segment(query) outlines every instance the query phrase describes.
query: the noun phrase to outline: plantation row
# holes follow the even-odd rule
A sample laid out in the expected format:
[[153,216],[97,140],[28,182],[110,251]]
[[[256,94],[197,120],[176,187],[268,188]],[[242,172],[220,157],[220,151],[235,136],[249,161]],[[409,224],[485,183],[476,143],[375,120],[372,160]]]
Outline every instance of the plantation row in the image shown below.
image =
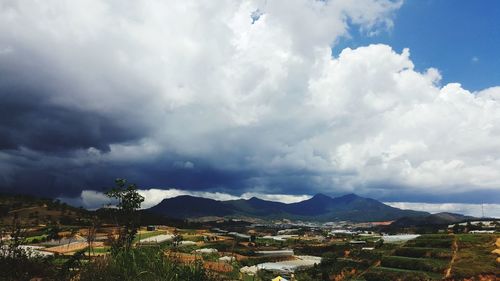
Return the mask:
[[435,238],[437,239],[429,238],[425,238],[419,239],[421,237],[417,238],[417,239],[408,241],[405,246],[406,247],[416,247],[437,248],[443,248],[447,249],[451,248],[452,244],[452,239],[448,238]]
[[399,269],[393,268],[377,267],[372,269],[364,275],[365,280],[370,281],[377,281],[398,280],[411,281],[434,280],[441,280],[442,275],[434,273],[420,271]]
[[391,255],[382,257],[380,266],[372,268],[362,276],[368,281],[391,280],[417,281],[426,280],[441,280],[443,277],[452,257],[452,253],[451,249],[453,242],[453,237],[450,235],[439,235],[424,235],[412,240],[408,241],[403,245],[395,249]]
[[[499,280],[500,276],[500,268],[496,260],[496,256],[491,253],[495,248],[495,242],[498,237],[498,234],[483,234],[479,235],[469,234],[462,234],[457,236],[458,251],[451,272],[451,277],[456,280],[460,280],[473,277],[477,278],[479,281],[481,275],[482,280]],[[487,275],[489,279],[485,279]]]
[[417,247],[402,247],[395,250],[394,253],[395,256],[407,257],[418,258],[428,258],[443,259],[448,260],[452,258],[452,252],[448,249],[429,248]]
[[384,267],[413,270],[422,271],[426,271],[438,273],[444,272],[444,271],[448,265],[448,261],[436,259],[422,258],[413,258],[397,256],[389,256],[383,258],[381,264]]

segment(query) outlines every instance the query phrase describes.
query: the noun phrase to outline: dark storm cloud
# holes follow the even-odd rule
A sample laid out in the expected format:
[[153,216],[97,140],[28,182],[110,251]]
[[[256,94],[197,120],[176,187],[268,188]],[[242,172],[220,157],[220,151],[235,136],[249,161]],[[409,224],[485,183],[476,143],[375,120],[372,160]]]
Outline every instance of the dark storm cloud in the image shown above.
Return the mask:
[[58,73],[54,73],[41,61],[35,56],[29,57],[30,53],[26,53],[27,57],[21,58],[17,56],[3,56],[0,65],[0,97],[2,109],[0,113],[0,149],[15,149],[21,147],[39,151],[55,151],[62,152],[75,149],[84,149],[93,147],[103,151],[109,151],[109,143],[133,141],[146,135],[146,126],[138,126],[133,122],[124,122],[126,115],[119,118],[114,114],[109,114],[87,110],[75,107],[59,105],[50,101],[52,97],[71,95],[75,89],[67,88],[60,84]]
[[[452,193],[459,199],[476,189],[493,196],[500,183],[499,87],[472,94],[456,83],[440,87],[440,74],[435,68],[420,72],[414,69],[408,48],[398,53],[385,44],[344,50],[335,57],[331,57],[331,46],[352,27],[369,32],[378,32],[391,25],[391,14],[401,5],[401,1],[365,0],[360,3],[351,1],[268,1],[265,8],[258,2],[201,3],[197,1],[72,1],[70,6],[48,0],[35,3],[13,1],[0,3],[0,189],[65,197],[81,194],[81,190],[106,190],[116,177],[124,177],[144,188],[175,188],[224,192],[236,195],[247,192],[290,194],[313,194],[319,192],[336,195],[354,192],[376,198],[396,198],[408,200],[417,193],[440,198]],[[263,13],[256,22],[250,16],[257,10]]]
[[401,201],[403,197],[406,202],[418,202],[441,203],[453,202],[457,203],[492,204],[500,204],[500,190],[496,190],[475,188],[475,191],[466,191],[453,193],[445,192],[439,194],[428,192],[422,192],[418,193],[405,191],[399,192],[395,192],[389,195],[383,196],[378,196],[377,198],[384,201]]
[[[109,151],[109,144],[118,142],[133,141],[143,136],[140,128],[129,128],[116,123],[111,116],[100,116],[96,113],[55,106],[47,105],[37,101],[37,97],[27,94],[0,88],[0,97],[5,108],[0,114],[0,149],[14,149],[24,147],[39,151],[61,151],[94,147],[103,151]],[[9,92],[13,94],[3,94]]]

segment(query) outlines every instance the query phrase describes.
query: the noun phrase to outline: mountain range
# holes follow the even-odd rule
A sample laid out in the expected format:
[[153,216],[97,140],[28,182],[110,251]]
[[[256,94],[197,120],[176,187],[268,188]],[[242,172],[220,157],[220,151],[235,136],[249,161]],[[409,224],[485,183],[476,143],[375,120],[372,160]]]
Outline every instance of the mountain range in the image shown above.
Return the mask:
[[405,227],[414,226],[443,225],[452,224],[469,220],[475,219],[475,217],[458,214],[446,212],[439,213],[422,216],[404,217],[397,220],[392,223],[393,226]]
[[394,220],[405,217],[413,217],[429,215],[429,213],[410,210],[404,210],[389,206],[377,200],[363,197],[354,194],[350,194],[333,198],[323,194],[317,194],[309,199],[294,203],[284,203],[264,200],[254,197],[249,199],[245,199],[222,201],[186,195],[165,199],[155,206],[147,210],[155,214],[173,218],[186,219],[215,216],[216,217],[251,217],[267,219],[297,219],[319,221],[331,221],[346,220],[358,222],[381,221]]

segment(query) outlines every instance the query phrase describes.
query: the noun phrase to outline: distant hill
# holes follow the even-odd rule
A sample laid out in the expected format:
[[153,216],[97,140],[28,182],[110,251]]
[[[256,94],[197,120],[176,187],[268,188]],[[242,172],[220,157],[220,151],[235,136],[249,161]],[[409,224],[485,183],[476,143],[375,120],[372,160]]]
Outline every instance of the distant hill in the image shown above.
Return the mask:
[[361,197],[354,194],[350,194],[339,197],[333,198],[323,194],[317,194],[311,198],[300,202],[287,204],[279,202],[268,201],[256,198],[222,201],[191,196],[181,196],[165,199],[157,205],[149,209],[149,212],[168,217],[182,219],[214,216],[219,217],[252,217],[272,219],[278,219],[282,218],[324,221],[342,220],[359,221],[380,221],[395,220],[404,217],[424,216],[430,213],[408,210],[404,210],[392,207],[373,199]]
[[[27,195],[18,195],[4,194],[0,193],[0,228],[3,226],[12,226],[15,221],[24,226],[32,226],[52,224],[69,225],[89,225],[96,217],[100,223],[109,224],[115,224],[117,215],[116,209],[112,208],[103,208],[91,211],[81,208],[77,208],[69,205],[56,199],[43,198]],[[196,224],[182,220],[152,213],[146,210],[139,210],[140,223],[144,225],[155,224],[163,224],[173,226],[196,226]]]
[[459,214],[444,212],[439,213],[420,216],[404,217],[397,220],[392,223],[393,226],[402,227],[418,226],[441,225],[446,225],[473,219],[474,217]]
[[12,224],[15,218],[20,223],[24,225],[33,225],[53,223],[59,223],[67,225],[78,224],[84,223],[90,216],[91,212],[84,209],[71,206],[57,200],[26,195],[14,195],[0,194],[0,225],[8,225]]

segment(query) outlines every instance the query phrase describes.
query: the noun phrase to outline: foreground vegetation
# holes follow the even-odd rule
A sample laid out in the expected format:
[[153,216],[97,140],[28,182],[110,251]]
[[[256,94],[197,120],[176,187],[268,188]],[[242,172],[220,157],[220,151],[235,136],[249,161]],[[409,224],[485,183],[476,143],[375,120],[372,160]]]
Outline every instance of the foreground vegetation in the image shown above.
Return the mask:
[[[49,235],[40,235],[27,238],[24,234],[20,221],[15,218],[8,232],[12,239],[0,243],[0,280],[31,280],[36,277],[45,280],[55,280],[108,281],[158,280],[175,281],[195,281],[212,280],[204,268],[197,262],[190,264],[182,264],[167,257],[162,246],[133,248],[138,228],[137,212],[144,198],[138,194],[136,185],[127,185],[125,180],[117,179],[116,186],[107,195],[117,200],[117,207],[115,220],[119,223],[118,236],[111,239],[110,255],[104,255],[91,259],[86,257],[87,250],[90,256],[92,241],[92,233],[95,222],[90,222],[88,239],[89,248],[77,252],[68,257],[59,255],[47,256],[42,256],[27,248],[21,246],[36,239],[46,239]],[[55,230],[56,236],[60,229]]]
[[79,276],[79,280],[84,281],[132,281],[139,280],[150,281],[162,280],[173,281],[194,281],[211,280],[211,279],[200,263],[194,263],[190,265],[183,265],[167,258],[161,248],[157,247],[142,247],[144,248],[133,249],[129,251],[121,251],[111,256],[100,257],[91,263],[84,265]]
[[84,260],[84,252],[77,253],[69,258],[47,257],[30,257],[28,252],[18,252],[8,257],[0,256],[0,280],[31,280],[35,278],[43,278],[43,280],[72,280],[91,281],[95,280],[110,281],[162,280],[171,281],[191,281],[214,280],[198,262],[188,265],[179,263],[166,257],[161,249],[157,247],[145,247],[124,251],[120,251],[113,254],[96,258],[91,261]]

